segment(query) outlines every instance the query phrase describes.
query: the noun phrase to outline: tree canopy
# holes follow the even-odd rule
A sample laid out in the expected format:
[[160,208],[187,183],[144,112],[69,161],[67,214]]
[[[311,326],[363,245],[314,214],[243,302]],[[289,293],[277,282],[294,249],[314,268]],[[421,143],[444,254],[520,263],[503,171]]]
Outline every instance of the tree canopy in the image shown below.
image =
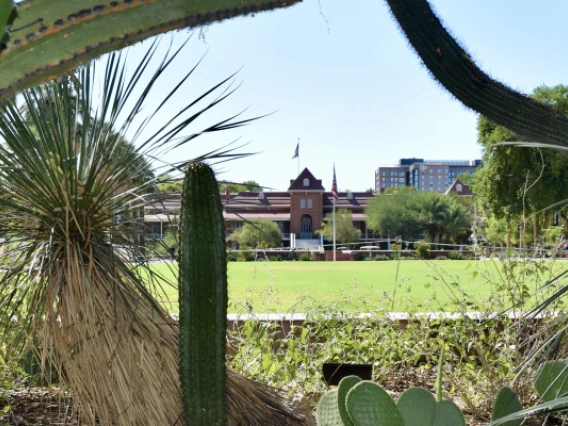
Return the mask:
[[[354,243],[359,242],[361,231],[354,226],[351,211],[344,209],[340,209],[336,211],[336,241],[343,244]],[[333,212],[326,215],[321,229],[316,231],[317,234],[323,236],[327,241],[332,241],[333,237]]]
[[384,237],[388,236],[393,237],[399,236],[403,239],[412,239],[424,233],[431,242],[440,242],[456,243],[465,242],[472,223],[472,218],[455,197],[432,193],[424,193],[412,188],[396,188],[398,190],[373,197],[366,210],[367,218],[367,224],[369,228],[378,232]]
[[278,226],[276,223],[267,219],[257,219],[257,220],[246,222],[243,227],[236,230],[228,239],[229,241],[238,243],[240,248],[253,248],[251,249],[261,248],[280,247],[282,238],[282,235]]
[[368,227],[384,236],[399,236],[405,239],[410,239],[421,232],[423,228],[423,224],[420,214],[420,204],[424,194],[410,187],[404,187],[393,193],[386,193],[376,196],[370,201],[366,210],[367,222]]
[[[507,145],[494,145],[503,142],[514,142],[523,140],[520,136],[502,126],[497,125],[481,115],[477,122],[478,140],[483,149],[484,167],[476,171],[473,187],[473,191],[488,216],[505,220],[507,246],[511,244],[512,231],[517,222],[525,229],[524,218],[531,218],[534,244],[539,239],[540,229],[549,225],[553,210],[546,210],[551,205],[568,197],[568,175],[564,172],[568,167],[568,157],[565,152],[548,149]],[[568,86],[558,85],[553,87],[540,86],[534,89],[532,96],[535,100],[549,105],[558,111],[568,115]],[[568,216],[564,210],[560,209],[560,216],[567,226]]]
[[262,186],[253,180],[249,180],[241,183],[227,182],[219,182],[219,186],[220,192],[225,192],[226,188],[229,188],[232,193],[247,192],[262,192]]

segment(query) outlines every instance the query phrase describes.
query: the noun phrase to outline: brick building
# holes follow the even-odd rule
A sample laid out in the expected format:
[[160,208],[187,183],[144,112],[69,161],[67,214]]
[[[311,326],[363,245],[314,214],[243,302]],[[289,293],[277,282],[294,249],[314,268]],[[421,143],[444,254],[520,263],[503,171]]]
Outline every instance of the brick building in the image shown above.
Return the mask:
[[387,188],[396,187],[411,186],[423,192],[430,192],[445,193],[460,174],[465,173],[474,173],[477,167],[481,164],[481,160],[426,160],[414,158],[400,159],[398,165],[394,166],[379,167],[375,173],[375,190],[378,194],[384,192]]
[[[333,208],[331,192],[326,192],[321,180],[314,177],[306,167],[296,178],[291,180],[287,191],[245,192],[233,194],[228,191],[222,195],[226,232],[227,237],[247,221],[262,218],[277,222],[283,237],[283,247],[319,246],[324,241],[314,232],[320,228],[326,214],[331,213]],[[162,238],[171,222],[175,221],[179,213],[180,203],[179,194],[162,194],[157,197],[156,202],[146,207],[144,215],[144,222],[150,238]],[[361,240],[371,239],[372,235],[367,229],[364,211],[373,194],[368,192],[338,192],[339,199],[336,203],[336,209],[347,209],[351,211],[354,224],[361,232]]]

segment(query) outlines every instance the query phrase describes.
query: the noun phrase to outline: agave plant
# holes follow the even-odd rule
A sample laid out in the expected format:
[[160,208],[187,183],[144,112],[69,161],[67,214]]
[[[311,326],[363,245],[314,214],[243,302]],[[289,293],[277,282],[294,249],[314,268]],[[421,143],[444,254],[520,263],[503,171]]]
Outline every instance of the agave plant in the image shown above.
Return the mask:
[[[99,65],[92,64],[71,75],[25,91],[18,97],[0,102],[0,195],[1,199],[0,232],[8,241],[4,246],[3,267],[5,272],[0,276],[1,311],[12,318],[18,318],[28,329],[37,355],[44,367],[49,363],[60,373],[60,379],[71,387],[76,407],[84,424],[125,425],[172,425],[178,422],[182,411],[178,371],[178,329],[174,320],[155,298],[159,288],[156,277],[146,262],[134,267],[128,263],[137,250],[142,233],[138,213],[146,201],[154,180],[147,176],[148,168],[144,156],[153,155],[169,145],[180,146],[201,135],[244,125],[248,120],[228,119],[193,134],[188,128],[196,119],[230,94],[224,81],[184,107],[156,131],[145,130],[153,117],[183,85],[194,69],[189,71],[144,120],[139,120],[139,114],[160,77],[179,52],[168,53],[154,71],[147,76],[157,45],[153,45],[140,63],[130,72],[122,55],[113,53],[107,60],[98,86]],[[281,400],[277,392],[229,372],[227,395],[240,400],[229,403],[229,424],[264,424],[250,420],[261,413],[279,413],[291,423],[302,418],[294,414]],[[214,162],[238,155],[229,150],[211,152],[195,160]],[[123,134],[135,134],[137,147],[126,146]]]

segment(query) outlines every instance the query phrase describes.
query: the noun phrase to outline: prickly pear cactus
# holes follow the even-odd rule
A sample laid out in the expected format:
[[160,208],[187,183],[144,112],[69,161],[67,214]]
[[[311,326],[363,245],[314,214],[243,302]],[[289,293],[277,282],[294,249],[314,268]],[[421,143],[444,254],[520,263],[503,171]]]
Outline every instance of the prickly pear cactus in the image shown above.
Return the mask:
[[[154,35],[180,28],[198,26],[239,16],[291,5],[302,0],[279,0],[275,1],[249,0],[245,2],[241,0],[120,0],[25,0],[17,4],[15,17],[7,28],[9,33],[0,42],[0,97],[66,73],[84,62],[108,52],[130,45]],[[7,6],[6,0],[0,0],[0,7]],[[0,8],[0,28],[4,14]]]
[[[494,402],[492,412],[491,421],[494,421],[521,410],[523,409],[518,396],[510,387],[502,387],[498,393]],[[520,426],[524,419],[519,419],[517,420],[513,420],[502,424],[501,426]]]
[[317,426],[344,426],[344,423],[342,422],[338,407],[338,389],[334,389],[329,391],[322,396],[318,402],[317,407]]
[[431,426],[434,420],[436,413],[436,401],[434,395],[425,389],[421,388],[410,388],[403,393],[398,399],[396,404],[403,418],[405,426]]
[[227,265],[222,207],[217,183],[212,168],[202,163],[193,163],[188,165],[183,185],[179,232],[180,249],[179,254],[179,305],[180,351],[180,377],[184,406],[185,426],[225,426],[225,391],[226,383],[225,344],[227,324]]
[[453,402],[449,401],[438,401],[436,404],[436,415],[432,426],[466,426],[465,419],[460,409]]
[[360,378],[356,376],[349,376],[343,378],[340,382],[337,389],[338,393],[338,407],[341,418],[344,426],[354,426],[353,422],[350,417],[347,410],[346,401],[348,392],[357,384],[361,382]]
[[544,402],[547,402],[559,397],[568,395],[568,364],[560,361],[548,361],[542,365],[535,379],[534,385],[537,392]]
[[[342,379],[338,388],[330,391],[323,396],[317,406],[317,426],[465,426],[465,419],[459,408],[452,401],[436,401],[434,395],[422,388],[410,388],[402,394],[396,404],[385,390],[381,386],[369,381],[362,381],[358,378],[352,376]],[[342,410],[346,411],[348,421],[342,420],[346,417],[340,414]],[[342,399],[345,399],[345,408],[342,408]],[[346,394],[346,398],[342,395]]]
[[389,394],[381,386],[369,381],[362,381],[353,387],[347,394],[347,408],[350,417],[356,426],[405,426],[401,415],[395,404]]

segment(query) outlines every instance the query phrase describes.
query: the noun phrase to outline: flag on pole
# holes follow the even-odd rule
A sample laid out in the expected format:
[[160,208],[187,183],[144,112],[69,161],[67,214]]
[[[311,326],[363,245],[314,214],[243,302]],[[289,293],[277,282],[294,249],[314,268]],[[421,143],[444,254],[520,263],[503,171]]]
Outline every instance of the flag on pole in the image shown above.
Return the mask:
[[293,153],[292,159],[294,159],[299,157],[299,141],[295,149],[294,154]]
[[337,183],[336,179],[335,164],[333,167],[333,175],[332,190],[331,188],[332,195],[336,202],[339,198],[338,196]]

